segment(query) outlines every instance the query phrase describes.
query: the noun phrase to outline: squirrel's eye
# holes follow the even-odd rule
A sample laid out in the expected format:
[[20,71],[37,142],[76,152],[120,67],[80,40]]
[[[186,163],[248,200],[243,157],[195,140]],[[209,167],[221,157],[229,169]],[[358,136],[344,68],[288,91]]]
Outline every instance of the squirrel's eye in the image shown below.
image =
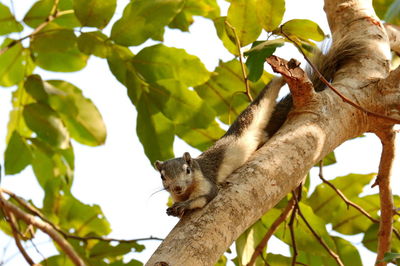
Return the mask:
[[191,169],[190,168],[186,168],[186,173],[189,174],[191,173]]
[[161,178],[164,182],[165,178],[164,175],[161,174]]

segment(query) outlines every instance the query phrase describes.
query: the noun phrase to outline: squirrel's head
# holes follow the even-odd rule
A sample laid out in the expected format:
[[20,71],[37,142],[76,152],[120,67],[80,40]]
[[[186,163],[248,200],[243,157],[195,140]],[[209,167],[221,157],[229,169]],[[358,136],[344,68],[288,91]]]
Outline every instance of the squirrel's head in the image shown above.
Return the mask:
[[175,202],[185,201],[190,195],[194,188],[195,180],[202,177],[202,175],[198,162],[190,156],[189,152],[185,152],[182,157],[171,159],[164,162],[158,161],[154,164],[156,168],[160,173],[164,188],[170,193]]

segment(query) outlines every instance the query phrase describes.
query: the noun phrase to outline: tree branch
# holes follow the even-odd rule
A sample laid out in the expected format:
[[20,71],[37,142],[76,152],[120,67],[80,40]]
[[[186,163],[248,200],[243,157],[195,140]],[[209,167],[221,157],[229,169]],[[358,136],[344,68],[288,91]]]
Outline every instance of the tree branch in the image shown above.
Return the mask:
[[379,184],[379,191],[381,206],[381,218],[378,235],[378,245],[376,265],[382,266],[388,264],[385,262],[380,262],[384,257],[385,253],[390,252],[391,243],[394,204],[393,203],[393,198],[390,185],[390,180],[395,152],[395,133],[391,127],[376,132],[377,136],[381,139],[382,145],[382,152],[378,175],[375,184]]
[[82,266],[86,264],[83,261],[68,242],[64,239],[62,235],[53,228],[50,224],[43,221],[37,219],[32,215],[25,212],[13,204],[3,198],[1,191],[0,193],[0,205],[2,209],[4,209],[8,212],[12,213],[17,218],[23,220],[26,224],[32,225],[36,227],[51,237],[59,246],[72,261],[76,265]]
[[262,253],[271,237],[275,232],[281,223],[284,222],[294,207],[294,201],[292,198],[288,203],[286,207],[282,212],[280,216],[275,220],[261,241],[256,248],[247,266],[253,266],[258,256]]

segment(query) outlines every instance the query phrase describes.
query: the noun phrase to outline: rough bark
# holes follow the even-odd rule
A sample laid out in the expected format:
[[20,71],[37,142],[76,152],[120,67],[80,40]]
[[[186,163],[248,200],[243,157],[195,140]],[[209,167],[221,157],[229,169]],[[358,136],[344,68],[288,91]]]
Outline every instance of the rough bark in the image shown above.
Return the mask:
[[[340,144],[365,132],[373,132],[380,128],[390,126],[393,121],[367,114],[345,102],[330,90],[326,90],[313,96],[312,100],[293,110],[282,128],[262,147],[253,155],[247,163],[232,174],[228,179],[229,183],[219,193],[217,197],[204,208],[184,216],[151,257],[146,265],[213,265],[219,257],[243,231],[251,225],[288,193],[300,184],[310,168]],[[399,85],[391,79],[385,80],[390,70],[390,53],[389,40],[385,30],[375,14],[370,0],[325,0],[325,9],[333,36],[334,43],[347,38],[359,39],[367,44],[367,56],[356,62],[350,62],[336,73],[333,86],[347,97],[367,110],[399,119]],[[398,73],[392,73],[394,77]]]

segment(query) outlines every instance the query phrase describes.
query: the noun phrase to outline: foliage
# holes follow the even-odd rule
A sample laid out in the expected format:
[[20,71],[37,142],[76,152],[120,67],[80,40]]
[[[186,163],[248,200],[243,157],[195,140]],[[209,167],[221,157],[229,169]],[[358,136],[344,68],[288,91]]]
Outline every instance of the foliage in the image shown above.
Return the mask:
[[[272,75],[264,71],[264,59],[289,42],[281,31],[304,46],[315,46],[314,42],[323,40],[325,35],[315,22],[299,19],[284,21],[285,0],[232,0],[226,16],[220,16],[220,10],[216,0],[132,0],[125,7],[122,16],[115,18],[116,0],[37,0],[20,21],[15,18],[9,6],[0,3],[0,34],[2,38],[0,49],[0,86],[10,88],[13,106],[8,124],[4,166],[6,175],[16,174],[31,165],[45,195],[40,211],[56,227],[81,239],[66,237],[69,242],[89,265],[130,265],[142,265],[137,260],[123,261],[123,256],[133,250],[139,252],[144,248],[135,241],[114,245],[96,238],[106,236],[111,229],[99,206],[83,204],[70,193],[74,170],[74,150],[71,140],[90,146],[103,145],[106,139],[106,127],[98,110],[91,100],[85,97],[81,89],[65,80],[48,80],[35,73],[38,68],[55,72],[75,72],[84,68],[90,55],[106,59],[111,72],[127,89],[128,95],[137,112],[137,135],[150,162],[173,158],[173,144],[175,135],[197,149],[204,150],[225,133],[220,124],[229,125],[249,102],[246,96],[242,68],[247,72],[252,95],[256,95],[271,79]],[[330,224],[333,230],[344,235],[365,234],[363,243],[369,250],[376,250],[376,225],[353,209],[348,209],[343,201],[325,184],[319,184],[299,206],[309,222],[331,249],[335,251],[346,264],[361,265],[360,257],[354,245],[341,237],[333,236],[326,228]],[[240,54],[238,47],[246,49],[247,64],[242,65],[237,58],[219,64],[214,71],[209,72],[198,57],[188,54],[185,50],[163,45],[163,33],[170,28],[188,32],[195,15],[213,20],[216,33],[227,50],[235,56]],[[285,206],[286,198],[249,229],[236,241],[237,257],[234,261],[239,265],[245,264],[266,232]],[[299,262],[309,265],[334,264],[332,259],[313,237],[304,222],[297,217],[294,226]],[[352,174],[332,181],[348,198],[366,210],[373,217],[378,218],[378,195],[360,196],[363,187],[374,177]],[[379,15],[390,23],[399,24],[400,1],[375,0],[375,6]],[[264,252],[256,264],[286,265],[292,260],[284,256]],[[281,224],[274,235],[288,246],[292,247],[286,224]],[[60,250],[60,254],[43,260],[42,264],[55,265],[70,262]],[[11,228],[2,218],[0,229],[11,236]],[[325,164],[336,163],[333,152],[324,159]],[[393,252],[400,252],[399,239],[393,241]],[[134,55],[128,47],[139,46],[144,47]],[[390,253],[386,260],[398,259],[398,254]],[[227,258],[222,256],[217,265],[226,265]],[[155,45],[145,45],[148,39],[158,41]],[[260,40],[261,32],[267,32],[268,39]],[[21,231],[28,226],[21,221],[18,227]],[[400,221],[393,225],[400,231]],[[106,32],[107,27],[111,29],[110,35]]]

